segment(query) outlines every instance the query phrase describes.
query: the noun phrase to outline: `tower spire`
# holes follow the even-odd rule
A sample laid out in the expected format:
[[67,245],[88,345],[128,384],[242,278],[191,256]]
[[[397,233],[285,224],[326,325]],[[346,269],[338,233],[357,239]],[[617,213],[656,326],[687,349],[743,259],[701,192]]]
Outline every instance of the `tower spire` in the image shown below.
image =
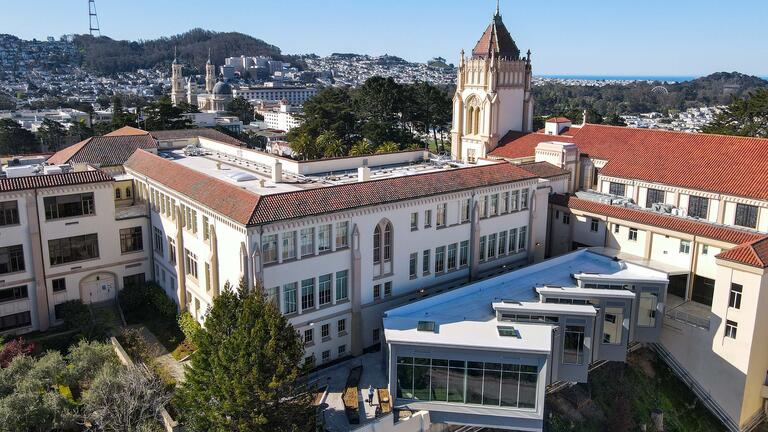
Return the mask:
[[177,47],[175,44],[174,49],[174,58],[173,63],[176,64],[177,62]]
[[497,0],[497,4],[495,16],[500,16],[500,0]]
[[208,51],[208,57],[207,64],[211,64],[211,49],[209,46]]

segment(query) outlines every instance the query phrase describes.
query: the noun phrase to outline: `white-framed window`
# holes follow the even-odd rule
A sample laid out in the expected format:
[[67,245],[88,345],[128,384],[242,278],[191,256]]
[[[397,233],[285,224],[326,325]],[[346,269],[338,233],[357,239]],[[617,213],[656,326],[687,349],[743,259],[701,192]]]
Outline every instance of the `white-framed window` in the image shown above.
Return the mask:
[[510,211],[517,211],[519,208],[519,192],[520,191],[516,190],[511,192],[510,197]]
[[333,274],[320,275],[318,279],[319,299],[319,305],[321,306],[329,304],[332,302],[332,284]]
[[185,249],[185,270],[187,275],[191,276],[196,279],[198,278],[197,256],[193,253],[187,249]]
[[440,273],[444,272],[445,268],[445,246],[440,246],[435,249],[435,273]]
[[337,322],[337,333],[340,337],[341,336],[346,332],[346,319],[339,319]]
[[467,222],[470,220],[471,203],[471,199],[460,200],[461,205],[460,208],[460,219],[462,223]]
[[431,251],[429,250],[425,250],[423,251],[422,266],[422,274],[427,276],[430,272],[431,266],[430,259]]
[[162,258],[164,255],[164,237],[162,231],[156,227],[153,227],[153,248],[156,253]]
[[617,233],[617,235],[620,231],[621,226],[618,224],[614,224],[614,233]]
[[275,262],[277,261],[277,244],[278,238],[277,234],[272,234],[268,235],[264,235],[262,238],[262,258],[265,264]]
[[349,246],[349,232],[348,234],[349,223],[347,220],[342,222],[337,222],[336,227],[336,235],[335,233],[336,241],[336,248],[343,248]]
[[347,345],[343,344],[338,347],[338,356],[340,357],[344,357],[342,356],[346,355],[346,346]]
[[487,240],[487,253],[486,255],[489,260],[495,258],[497,250],[497,246],[496,239],[497,241],[497,236],[495,233],[493,234],[488,235]]
[[318,227],[318,251],[322,252],[331,251],[331,224],[325,224]]
[[432,211],[433,210],[429,209],[424,211],[424,228],[430,228],[432,225]]
[[726,320],[725,329],[725,336],[732,339],[735,339],[737,334],[737,329],[738,325],[737,322],[730,320]]
[[527,226],[524,226],[519,228],[518,250],[525,250],[527,246]]
[[529,190],[527,189],[523,189],[522,191],[521,189],[520,208],[521,210],[525,210],[528,209],[529,205]]
[[444,227],[446,224],[446,212],[447,204],[443,203],[437,206],[437,215],[436,226],[439,227]]
[[410,216],[410,227],[411,231],[417,231],[418,229],[418,212],[412,212]]
[[630,228],[628,232],[628,240],[631,241],[637,241],[638,237],[638,230],[635,228]]
[[301,306],[303,311],[315,307],[315,278],[310,278],[302,280],[301,285]]
[[469,242],[470,241],[466,240],[460,243],[459,252],[459,265],[460,267],[464,267],[468,265],[468,250]]
[[330,324],[325,323],[327,324],[322,324],[321,329],[321,338],[326,339],[326,338],[330,338]]
[[599,220],[595,218],[590,218],[590,230],[593,232],[598,232],[599,228]]
[[679,252],[683,254],[689,254],[690,252],[691,245],[690,241],[685,240],[681,240],[680,243],[679,248]]
[[296,231],[290,231],[282,234],[282,259],[285,260],[296,259]]
[[505,255],[507,252],[507,231],[503,231],[498,234],[498,255]]
[[494,194],[490,196],[489,212],[489,216],[495,216],[499,214],[499,196],[498,194]]
[[484,261],[486,257],[486,236],[481,236],[479,242],[479,261]]
[[342,271],[336,272],[336,302],[348,299],[348,273],[347,269]]
[[377,300],[381,298],[381,284],[374,284],[373,287],[373,297],[376,301]]
[[568,225],[570,224],[570,213],[563,213],[563,218],[562,220],[563,224]]
[[447,253],[447,268],[449,271],[457,268],[457,256],[458,244],[454,243],[448,246]]
[[729,307],[737,309],[741,309],[740,308],[743,292],[743,287],[741,284],[731,283],[731,286],[729,296]]
[[514,228],[509,231],[509,252],[512,253],[517,251],[518,228]]
[[326,350],[321,352],[321,359],[323,363],[330,361],[330,350]]
[[409,261],[409,274],[410,278],[416,278],[417,276],[418,257],[418,253],[414,253],[416,252],[410,254]]
[[390,281],[384,283],[384,297],[390,297],[392,294],[392,282]]
[[283,312],[286,314],[292,314],[297,312],[297,282],[294,282],[283,285],[283,304],[284,308]]
[[314,332],[312,328],[304,330],[304,335],[303,339],[305,344],[309,344],[313,343],[314,337]]
[[507,213],[509,210],[509,192],[507,191],[502,194],[500,213]]
[[301,252],[301,256],[314,255],[315,252],[314,247],[314,227],[300,229],[300,234]]

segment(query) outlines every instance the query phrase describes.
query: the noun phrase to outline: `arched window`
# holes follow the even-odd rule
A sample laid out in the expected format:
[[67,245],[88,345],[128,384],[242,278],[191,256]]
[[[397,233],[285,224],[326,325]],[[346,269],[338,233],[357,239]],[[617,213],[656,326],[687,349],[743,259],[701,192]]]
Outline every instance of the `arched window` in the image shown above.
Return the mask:
[[374,231],[373,238],[373,260],[374,264],[379,264],[381,260],[381,251],[380,247],[381,243],[381,231],[379,226],[377,225]]
[[392,257],[392,227],[391,223],[387,223],[384,230],[384,261],[391,261]]
[[474,120],[473,133],[476,134],[480,134],[480,117],[481,111],[479,107],[475,109],[474,113],[475,117]]
[[474,107],[469,107],[467,111],[466,124],[467,122],[466,133],[467,134],[472,134],[473,119],[474,115],[473,113],[474,111]]

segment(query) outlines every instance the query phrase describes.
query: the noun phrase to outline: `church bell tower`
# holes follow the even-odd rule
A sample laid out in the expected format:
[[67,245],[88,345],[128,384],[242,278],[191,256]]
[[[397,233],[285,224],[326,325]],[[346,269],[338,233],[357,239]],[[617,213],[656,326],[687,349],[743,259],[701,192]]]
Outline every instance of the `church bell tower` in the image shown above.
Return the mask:
[[452,159],[472,163],[485,156],[497,147],[502,137],[511,131],[522,132],[532,132],[533,100],[531,92],[531,72],[530,50],[525,57],[521,57],[520,51],[504,24],[497,3],[497,8],[492,20],[468,57],[462,49],[457,80],[457,88],[453,100],[453,116],[451,134]]
[[184,101],[185,94],[184,85],[184,80],[182,74],[182,65],[178,63],[176,54],[176,50],[174,48],[174,59],[172,64],[171,89],[171,101],[174,106]]
[[208,59],[205,68],[206,71],[205,84],[206,93],[211,94],[216,83],[215,65],[212,64],[211,59],[211,53],[209,48]]

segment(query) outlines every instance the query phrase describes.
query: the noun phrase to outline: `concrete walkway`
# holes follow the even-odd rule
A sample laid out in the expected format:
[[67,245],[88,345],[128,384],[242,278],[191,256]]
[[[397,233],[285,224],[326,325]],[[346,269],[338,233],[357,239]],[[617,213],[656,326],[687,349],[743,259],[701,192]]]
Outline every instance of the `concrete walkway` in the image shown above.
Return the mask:
[[[326,407],[323,413],[326,431],[335,432],[349,431],[375,419],[376,408],[378,407],[378,396],[375,390],[373,404],[365,403],[368,396],[368,388],[372,385],[374,389],[387,387],[387,382],[382,352],[374,352],[357,357],[321,370],[312,374],[309,380],[317,382],[319,386],[328,385],[328,394],[324,402]],[[360,425],[350,425],[346,416],[342,397],[349,372],[352,368],[362,365],[363,369],[358,388],[358,402],[360,410]]]
[[142,336],[150,347],[157,362],[169,372],[178,383],[184,382],[184,365],[173,357],[151,332],[145,326],[135,326],[142,331]]

